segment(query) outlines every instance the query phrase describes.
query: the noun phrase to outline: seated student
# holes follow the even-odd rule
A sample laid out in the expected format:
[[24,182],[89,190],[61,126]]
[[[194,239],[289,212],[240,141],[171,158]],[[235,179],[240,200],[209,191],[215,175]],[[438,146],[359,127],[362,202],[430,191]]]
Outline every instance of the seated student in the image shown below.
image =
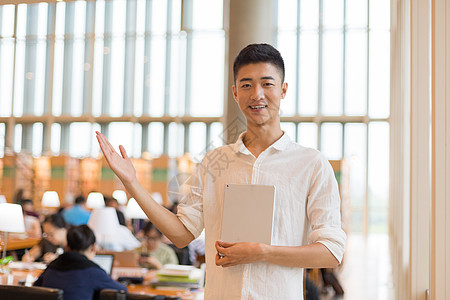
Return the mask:
[[87,224],[89,220],[90,216],[90,212],[86,207],[86,200],[83,196],[79,195],[75,200],[73,206],[64,210],[63,215],[67,223],[73,225],[77,226],[78,225]]
[[41,228],[40,222],[38,217],[32,214],[33,210],[33,203],[31,199],[23,199],[19,201],[19,203],[22,207],[23,214],[24,218],[25,230],[28,236],[35,237],[40,237],[42,233]]
[[86,225],[82,225],[69,228],[67,236],[68,251],[49,264],[47,268],[41,275],[33,285],[47,287],[62,289],[64,292],[64,300],[78,300],[97,299],[100,290],[105,289],[114,289],[128,291],[126,287],[113,280],[104,270],[92,261],[96,253],[95,235],[91,229]]
[[50,215],[45,218],[42,225],[43,229],[43,237],[39,244],[31,248],[28,253],[25,253],[22,257],[22,261],[28,262],[39,261],[44,261],[45,263],[49,263],[58,257],[58,255],[63,253],[64,249],[67,244],[66,236],[67,232],[67,225],[64,219],[60,213],[55,213],[57,214]]
[[178,259],[176,254],[174,250],[169,246],[161,242],[163,235],[150,221],[144,226],[144,240],[141,247],[136,250],[140,255],[139,262],[140,266],[151,269],[160,269],[166,264],[178,264]]
[[119,210],[119,204],[117,200],[113,198],[109,197],[105,197],[105,206],[107,207],[111,207],[115,208],[118,219],[120,225],[127,226],[125,216],[123,212]]

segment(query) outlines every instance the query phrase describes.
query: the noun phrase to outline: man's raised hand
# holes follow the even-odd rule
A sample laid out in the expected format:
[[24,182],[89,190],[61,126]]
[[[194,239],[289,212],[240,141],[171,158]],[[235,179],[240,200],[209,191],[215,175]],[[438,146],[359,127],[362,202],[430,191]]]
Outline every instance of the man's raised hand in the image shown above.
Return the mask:
[[121,144],[119,148],[121,155],[116,152],[106,137],[100,132],[96,131],[96,137],[99,143],[101,149],[110,167],[116,175],[117,175],[124,185],[126,185],[130,183],[136,179],[136,171],[123,146]]

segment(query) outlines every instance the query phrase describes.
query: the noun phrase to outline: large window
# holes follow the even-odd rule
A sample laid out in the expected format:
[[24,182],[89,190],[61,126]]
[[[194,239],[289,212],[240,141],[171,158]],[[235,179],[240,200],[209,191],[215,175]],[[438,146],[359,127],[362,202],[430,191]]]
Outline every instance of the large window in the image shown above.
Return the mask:
[[278,0],[278,46],[285,60],[287,68],[286,81],[291,84],[286,98],[281,105],[283,128],[301,144],[319,149],[330,159],[340,159],[344,157],[350,165],[352,212],[352,231],[377,232],[387,232],[387,221],[389,170],[389,134],[390,44],[390,0],[371,1],[365,0]]
[[166,154],[178,156],[201,145],[210,145],[212,141],[211,131],[217,130],[223,113],[224,60],[223,1],[192,0],[188,1],[174,0],[99,0],[9,5],[0,5],[0,119],[1,155],[7,150],[32,153],[37,156],[42,153],[65,154],[78,157],[97,156],[99,149],[94,138],[94,130],[101,130],[117,144],[124,144],[131,155],[139,157],[142,152],[150,152],[155,156]]

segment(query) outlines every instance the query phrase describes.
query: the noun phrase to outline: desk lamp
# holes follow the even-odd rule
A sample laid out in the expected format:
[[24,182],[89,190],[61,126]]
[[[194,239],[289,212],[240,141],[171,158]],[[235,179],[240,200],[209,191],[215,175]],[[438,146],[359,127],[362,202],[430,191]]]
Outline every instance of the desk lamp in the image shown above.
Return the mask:
[[115,235],[119,229],[120,224],[119,223],[115,208],[111,207],[104,207],[102,208],[97,208],[93,210],[90,217],[88,222],[88,226],[93,230],[98,240],[98,243],[101,247],[106,249],[111,247],[108,243],[113,243],[114,241]]
[[91,192],[88,196],[86,204],[87,207],[92,209],[96,209],[105,207],[105,203],[104,198],[102,193],[96,192]]
[[138,221],[137,219],[148,219],[148,218],[142,209],[134,198],[130,198],[127,205],[125,209],[125,214],[126,218],[131,219],[132,219],[133,228],[135,235],[138,231],[139,233],[140,228],[142,225],[142,221]]
[[5,274],[4,261],[6,256],[7,242],[7,238],[8,232],[12,232],[19,233],[25,232],[24,219],[21,205],[16,204],[6,203],[0,203],[0,231],[4,231],[4,235],[3,256],[2,254],[3,261],[1,270]]
[[113,198],[116,199],[119,205],[126,205],[127,203],[127,196],[125,191],[121,190],[115,190],[112,195]]
[[43,195],[41,202],[41,205],[44,207],[49,207],[53,208],[60,207],[60,202],[58,194],[56,191],[46,191]]

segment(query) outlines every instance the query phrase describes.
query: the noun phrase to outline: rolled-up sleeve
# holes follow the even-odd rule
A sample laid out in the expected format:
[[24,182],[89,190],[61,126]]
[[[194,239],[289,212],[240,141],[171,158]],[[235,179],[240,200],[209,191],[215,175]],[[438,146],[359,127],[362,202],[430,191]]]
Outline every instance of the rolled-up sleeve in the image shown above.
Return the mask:
[[308,243],[320,242],[335,256],[335,258],[341,263],[345,249],[346,239],[346,235],[341,227],[340,198],[337,184],[332,167],[324,157],[320,155],[312,173],[310,188],[307,201],[307,213],[311,227],[311,231],[308,237]]
[[199,165],[193,175],[189,177],[189,179],[180,186],[180,190],[183,194],[179,204],[177,208],[177,216],[184,225],[192,234],[196,239],[202,232],[204,227],[203,210],[203,197],[200,174],[201,170],[201,165]]

